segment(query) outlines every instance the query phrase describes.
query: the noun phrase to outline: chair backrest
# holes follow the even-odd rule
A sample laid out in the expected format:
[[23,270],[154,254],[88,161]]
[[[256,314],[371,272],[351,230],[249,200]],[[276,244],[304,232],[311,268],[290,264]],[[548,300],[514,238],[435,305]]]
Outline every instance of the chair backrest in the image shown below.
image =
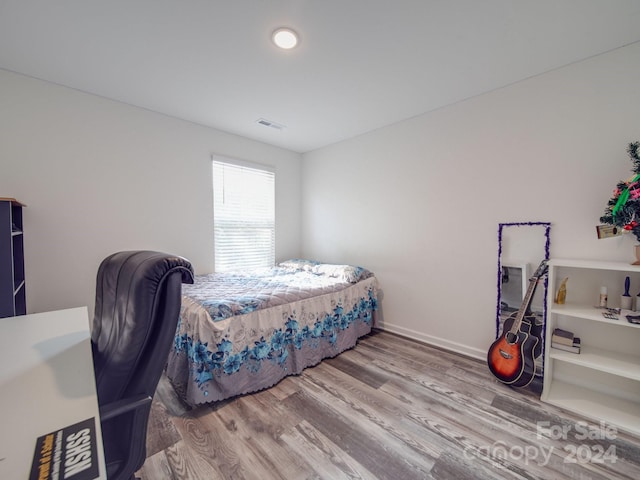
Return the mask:
[[[181,283],[193,283],[193,270],[191,264],[184,258],[151,251],[130,251],[116,253],[104,259],[98,270],[96,290],[95,313],[92,328],[92,344],[98,399],[101,409],[108,410],[115,402],[126,403],[131,399],[140,396],[153,397],[168,356],[178,323],[181,300]],[[141,407],[107,420],[102,419],[102,433],[108,478],[112,480],[129,479],[144,463],[146,455],[146,438],[148,417],[151,405],[149,401]]]
[[98,398],[101,405],[126,397],[145,393],[153,397],[174,337],[178,319],[181,300],[181,283],[193,283],[193,272],[191,264],[184,258],[151,251],[128,251],[115,253],[103,260],[98,271],[97,278],[94,321],[92,327],[92,338]]

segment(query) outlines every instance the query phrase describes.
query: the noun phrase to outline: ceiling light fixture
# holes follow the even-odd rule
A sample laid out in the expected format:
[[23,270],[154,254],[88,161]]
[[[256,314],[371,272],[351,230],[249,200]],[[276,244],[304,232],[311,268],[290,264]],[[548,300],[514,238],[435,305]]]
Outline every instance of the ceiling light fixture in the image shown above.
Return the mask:
[[272,39],[275,45],[280,48],[288,50],[294,48],[298,43],[298,35],[293,29],[282,27],[275,30],[272,35]]

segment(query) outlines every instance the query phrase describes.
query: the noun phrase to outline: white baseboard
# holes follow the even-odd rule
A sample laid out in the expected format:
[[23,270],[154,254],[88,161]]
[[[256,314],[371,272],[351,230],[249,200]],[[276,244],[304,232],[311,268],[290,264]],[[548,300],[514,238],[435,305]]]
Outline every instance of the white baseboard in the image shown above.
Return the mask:
[[478,349],[437,337],[432,336],[399,326],[385,322],[384,325],[376,325],[376,328],[421,342],[474,358],[482,360],[486,360],[487,356],[487,351]]

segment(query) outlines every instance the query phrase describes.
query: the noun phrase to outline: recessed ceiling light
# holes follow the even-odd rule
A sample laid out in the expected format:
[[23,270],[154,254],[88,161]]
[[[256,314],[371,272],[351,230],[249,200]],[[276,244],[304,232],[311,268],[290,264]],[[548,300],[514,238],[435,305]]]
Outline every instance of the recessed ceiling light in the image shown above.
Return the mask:
[[295,47],[298,43],[298,36],[296,32],[292,29],[283,27],[275,30],[272,35],[272,39],[275,45],[283,49],[291,49]]

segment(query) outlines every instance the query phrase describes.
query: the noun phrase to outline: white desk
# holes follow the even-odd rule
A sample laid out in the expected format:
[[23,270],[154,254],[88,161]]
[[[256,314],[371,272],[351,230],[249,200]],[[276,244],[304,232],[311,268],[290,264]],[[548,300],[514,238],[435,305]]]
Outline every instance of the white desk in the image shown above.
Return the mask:
[[[54,432],[87,419],[94,419],[99,475],[90,478],[106,479],[102,441],[91,349],[88,315],[86,307],[0,319],[0,479],[28,480],[30,474],[38,437]],[[51,471],[60,469],[59,479],[64,478],[65,465],[56,464],[52,458]],[[60,434],[49,437],[61,439],[66,447],[70,447],[69,439]],[[78,474],[69,478],[80,478],[84,475]]]

